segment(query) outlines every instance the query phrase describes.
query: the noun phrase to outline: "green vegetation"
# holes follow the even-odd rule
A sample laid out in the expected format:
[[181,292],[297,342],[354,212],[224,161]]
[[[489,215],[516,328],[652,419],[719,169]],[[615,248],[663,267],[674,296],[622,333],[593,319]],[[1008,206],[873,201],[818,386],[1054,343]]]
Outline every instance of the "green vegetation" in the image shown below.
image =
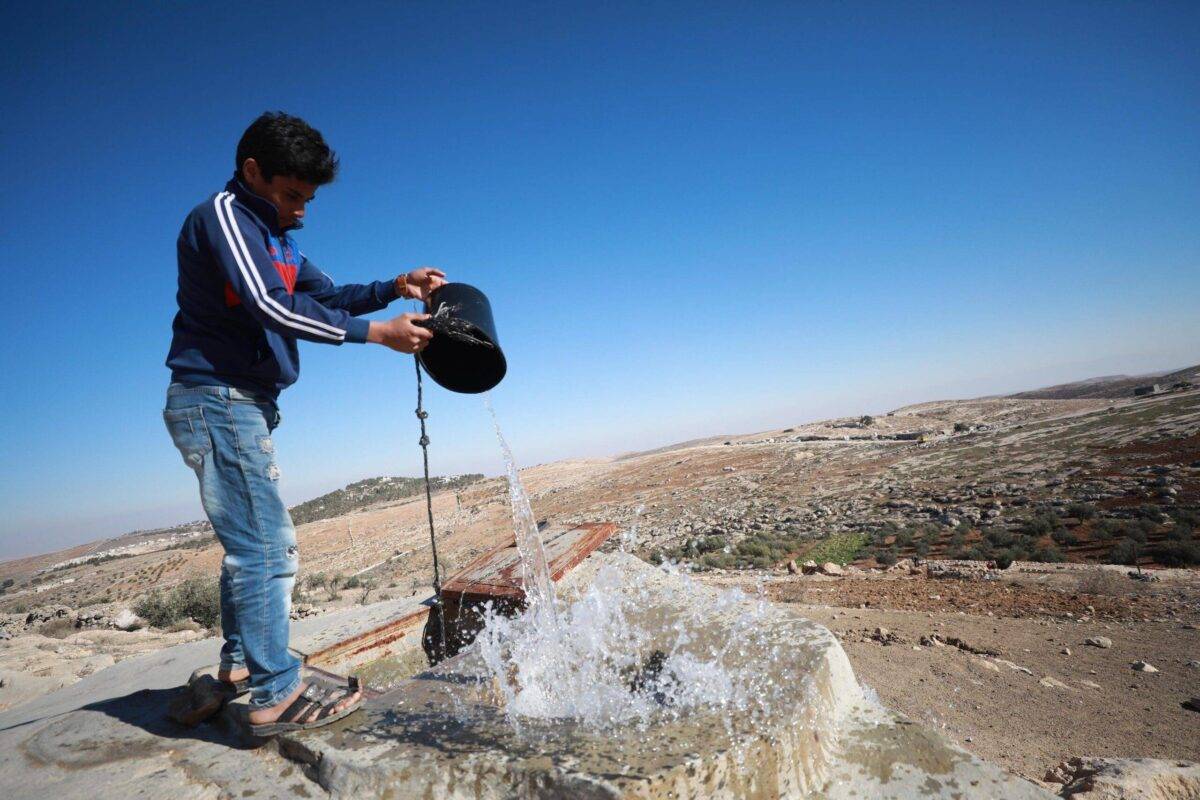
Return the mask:
[[1099,511],[1095,506],[1088,503],[1076,502],[1068,505],[1066,510],[1068,516],[1074,517],[1082,521],[1094,519],[1099,516]]
[[220,618],[219,582],[215,579],[196,577],[187,580],[167,592],[154,591],[141,598],[133,607],[134,612],[155,627],[166,628],[189,618],[208,628],[216,628]]
[[666,560],[689,562],[704,568],[734,569],[769,568],[800,554],[803,558],[824,561],[835,561],[842,564],[852,561],[867,538],[862,534],[840,534],[827,537],[805,552],[812,539],[806,531],[792,530],[755,531],[732,545],[724,536],[713,534],[692,538],[680,547],[666,551],[656,551],[650,555],[650,560],[656,564]]
[[[423,478],[395,477],[379,477],[356,482],[343,488],[302,503],[289,509],[293,522],[297,525],[338,516],[381,502],[404,499],[424,490]],[[484,479],[481,473],[456,476],[431,478],[431,488],[435,490],[460,488]]]
[[1113,564],[1136,565],[1139,554],[1138,542],[1131,538],[1124,538],[1111,549],[1108,555],[1108,562]]
[[856,559],[868,540],[868,535],[860,533],[844,533],[829,536],[822,540],[813,548],[802,554],[805,560],[812,560],[820,564],[830,562],[845,565]]

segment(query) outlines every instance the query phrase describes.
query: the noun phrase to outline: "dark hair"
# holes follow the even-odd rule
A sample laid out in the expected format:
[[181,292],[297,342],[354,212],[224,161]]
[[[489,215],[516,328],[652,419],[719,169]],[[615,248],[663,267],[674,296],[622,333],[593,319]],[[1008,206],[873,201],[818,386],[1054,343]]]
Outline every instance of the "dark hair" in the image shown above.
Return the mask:
[[337,172],[338,160],[335,153],[329,148],[321,134],[302,119],[282,112],[264,112],[246,129],[239,142],[236,155],[235,173],[240,179],[242,166],[247,158],[254,158],[266,180],[271,180],[276,174],[293,177],[315,185],[323,185],[332,182]]

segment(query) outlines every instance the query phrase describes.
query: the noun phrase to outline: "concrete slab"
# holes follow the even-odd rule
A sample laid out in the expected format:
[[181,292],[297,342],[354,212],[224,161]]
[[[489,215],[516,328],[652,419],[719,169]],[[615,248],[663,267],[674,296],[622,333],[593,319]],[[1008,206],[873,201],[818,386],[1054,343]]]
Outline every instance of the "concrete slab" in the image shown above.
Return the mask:
[[[777,605],[754,619],[765,629],[728,647],[729,666],[741,670],[763,669],[761,647],[772,646],[774,679],[761,683],[762,691],[770,694],[770,715],[729,713],[725,709],[696,708],[681,718],[614,731],[586,730],[568,720],[527,720],[515,727],[499,703],[496,688],[473,650],[440,665],[367,704],[364,711],[329,729],[280,738],[281,752],[303,763],[334,798],[372,796],[462,798],[902,798],[1047,798],[1051,795],[970,756],[935,734],[868,704],[839,644],[827,630],[800,617],[794,610]],[[583,588],[604,562],[641,573],[654,585],[655,607],[644,610],[667,628],[698,600],[694,587],[681,591],[679,580],[630,557],[597,555],[564,582],[562,592]],[[737,635],[745,609],[719,602],[710,589],[711,628],[697,636]]]
[[[499,599],[524,600],[520,569],[520,555],[514,542],[485,554],[469,564],[444,583],[442,594],[448,603]],[[614,523],[584,523],[576,526],[556,526],[540,531],[551,580],[558,582],[619,529]]]

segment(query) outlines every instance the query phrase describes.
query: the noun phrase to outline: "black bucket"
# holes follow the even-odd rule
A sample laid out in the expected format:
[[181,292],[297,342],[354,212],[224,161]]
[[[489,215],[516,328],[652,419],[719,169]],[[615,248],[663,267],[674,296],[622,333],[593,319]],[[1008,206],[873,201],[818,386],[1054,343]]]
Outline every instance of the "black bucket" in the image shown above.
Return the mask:
[[447,283],[433,292],[427,311],[436,317],[449,316],[460,335],[439,331],[436,322],[426,325],[435,331],[434,337],[418,355],[422,366],[434,381],[450,391],[473,394],[488,391],[500,383],[506,373],[506,360],[499,345],[490,303],[485,295],[473,286],[461,283]]

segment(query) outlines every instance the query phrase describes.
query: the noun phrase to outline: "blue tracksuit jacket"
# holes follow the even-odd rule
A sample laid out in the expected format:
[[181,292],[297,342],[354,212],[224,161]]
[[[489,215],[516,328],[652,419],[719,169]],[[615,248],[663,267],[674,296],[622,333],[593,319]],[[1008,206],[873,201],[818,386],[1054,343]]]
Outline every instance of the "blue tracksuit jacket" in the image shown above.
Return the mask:
[[251,192],[236,178],[188,214],[178,238],[178,312],[173,321],[173,338],[166,362],[174,381],[206,385],[223,385],[274,396],[297,380],[299,369],[298,339],[330,344],[365,341],[369,324],[356,316],[385,308],[396,296],[393,280],[338,286],[299,251],[289,233],[279,229],[276,206]]

